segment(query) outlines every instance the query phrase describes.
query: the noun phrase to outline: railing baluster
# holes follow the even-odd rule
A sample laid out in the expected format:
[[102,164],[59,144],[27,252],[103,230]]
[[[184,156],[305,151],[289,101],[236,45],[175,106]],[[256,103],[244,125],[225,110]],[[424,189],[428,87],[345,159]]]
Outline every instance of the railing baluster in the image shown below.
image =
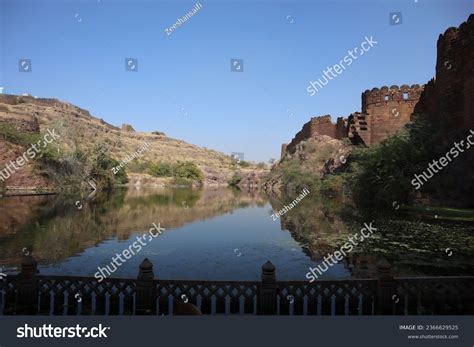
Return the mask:
[[91,315],[92,313],[92,295],[93,291],[91,290],[82,294],[81,307],[81,314],[84,315]]
[[[345,315],[345,311],[346,299],[343,291],[341,290],[343,289],[336,289],[336,291],[334,295],[335,301],[335,314],[338,315]],[[340,292],[337,291],[340,290]]]
[[117,291],[111,294],[109,298],[109,315],[119,315],[120,313],[120,304],[121,300],[120,299],[119,292]]
[[[248,297],[250,296],[246,295],[244,297],[244,313],[247,314],[253,314],[255,310],[254,300],[255,296]],[[247,292],[248,288],[247,289],[246,287],[244,292]],[[255,292],[256,294],[256,289],[252,288]]]
[[[94,315],[105,315],[106,309],[106,298],[105,296],[106,292],[105,290],[101,291],[99,287],[95,293],[95,298]],[[104,285],[105,287],[105,282]]]
[[211,298],[212,292],[210,287],[209,289],[209,293],[205,294],[203,288],[200,311],[204,314],[211,314],[212,305]]
[[360,299],[359,295],[360,295],[356,290],[355,294],[353,291],[349,297],[348,298],[349,302],[348,303],[348,315],[358,315],[359,313],[359,303]]
[[303,315],[304,305],[304,296],[297,296],[295,292],[293,304],[293,315]]
[[328,292],[323,292],[321,296],[321,315],[331,315],[332,313],[332,298],[331,291],[328,289],[325,290]]
[[225,314],[226,312],[225,308],[226,304],[226,298],[225,291],[222,289],[224,288],[219,288],[216,292],[216,314]]

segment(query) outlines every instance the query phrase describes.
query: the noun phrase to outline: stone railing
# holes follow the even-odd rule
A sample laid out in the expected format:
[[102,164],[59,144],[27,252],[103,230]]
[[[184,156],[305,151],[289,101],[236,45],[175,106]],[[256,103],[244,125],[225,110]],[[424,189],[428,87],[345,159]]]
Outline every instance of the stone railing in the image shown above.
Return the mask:
[[311,283],[304,281],[276,281],[275,267],[269,261],[262,266],[261,281],[202,281],[162,280],[154,278],[153,265],[146,259],[142,262],[136,279],[109,278],[100,282],[92,277],[48,276],[39,275],[36,261],[31,255],[24,259],[20,274],[7,276],[0,283],[0,312],[6,315],[171,315],[175,306],[184,303],[194,304],[204,314],[297,315],[325,315],[460,314],[474,314],[474,277],[451,277],[395,278],[391,275],[391,265],[383,260],[377,264],[378,279],[321,280]]

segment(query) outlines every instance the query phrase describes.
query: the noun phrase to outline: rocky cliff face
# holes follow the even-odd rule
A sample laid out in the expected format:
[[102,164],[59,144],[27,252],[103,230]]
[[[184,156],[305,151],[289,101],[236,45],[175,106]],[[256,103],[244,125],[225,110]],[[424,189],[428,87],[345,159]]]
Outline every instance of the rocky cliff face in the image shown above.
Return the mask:
[[267,190],[276,192],[284,190],[290,192],[294,191],[302,184],[309,183],[312,178],[319,179],[323,179],[329,174],[338,172],[344,168],[353,148],[349,140],[337,140],[326,135],[314,135],[310,138],[299,142],[291,152],[287,151],[282,159],[274,165],[263,186]]

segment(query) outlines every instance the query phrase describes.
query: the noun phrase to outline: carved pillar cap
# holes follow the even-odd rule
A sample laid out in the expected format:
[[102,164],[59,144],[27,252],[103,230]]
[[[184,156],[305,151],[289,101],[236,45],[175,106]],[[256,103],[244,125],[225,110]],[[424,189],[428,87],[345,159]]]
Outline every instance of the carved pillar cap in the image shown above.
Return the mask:
[[269,282],[276,281],[275,270],[275,268],[273,264],[269,261],[267,261],[262,267],[262,281]]
[[391,275],[391,264],[384,258],[382,258],[376,263],[377,271],[380,277],[390,277]]
[[275,267],[274,266],[271,262],[272,261],[267,261],[267,262],[263,264],[262,269],[262,271],[266,272],[270,272],[275,271]]
[[155,278],[154,277],[153,268],[153,264],[147,259],[149,258],[145,258],[142,262],[139,267],[139,270],[138,279],[146,279],[146,280]]
[[38,264],[35,258],[31,255],[25,255],[22,260],[21,267],[21,274],[25,276],[33,276],[38,273],[37,264],[38,266]]

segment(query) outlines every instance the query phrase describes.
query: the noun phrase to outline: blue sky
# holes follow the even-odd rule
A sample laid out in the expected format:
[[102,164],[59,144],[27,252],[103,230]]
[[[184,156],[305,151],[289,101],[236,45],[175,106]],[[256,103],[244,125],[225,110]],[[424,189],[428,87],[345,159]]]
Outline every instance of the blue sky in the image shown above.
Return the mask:
[[[434,76],[437,38],[447,27],[460,25],[474,10],[474,1],[432,0],[372,1],[200,1],[202,9],[169,36],[164,31],[194,7],[195,1],[116,1],[108,0],[50,1],[0,0],[0,85],[7,94],[29,93],[39,97],[52,97],[67,101],[89,110],[95,116],[115,125],[130,123],[139,131],[163,131],[169,136],[227,153],[244,152],[246,159],[260,161],[279,157],[281,144],[290,140],[312,116],[330,114],[334,119],[360,109],[361,94],[364,90],[385,85],[424,83]],[[366,36],[372,36],[379,43],[311,98],[306,89],[309,81],[318,79],[326,68],[337,63],[352,49],[360,44]],[[244,60],[244,72],[232,72],[229,65],[232,58]],[[138,72],[125,71],[125,58],[138,58]],[[31,59],[31,73],[19,72],[18,59]],[[390,12],[402,12],[401,25],[389,25]]]

